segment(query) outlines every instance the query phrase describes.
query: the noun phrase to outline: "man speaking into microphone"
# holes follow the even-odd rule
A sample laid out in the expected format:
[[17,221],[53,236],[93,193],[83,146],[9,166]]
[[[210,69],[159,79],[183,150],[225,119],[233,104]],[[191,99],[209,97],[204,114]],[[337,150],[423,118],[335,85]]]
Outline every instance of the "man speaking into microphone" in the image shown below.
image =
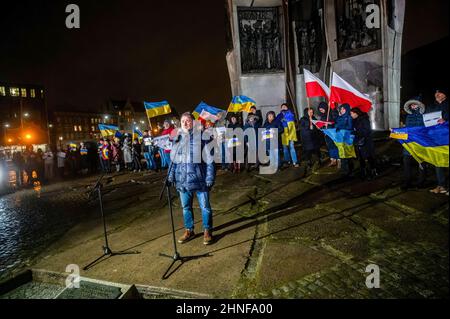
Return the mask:
[[[202,214],[202,220],[204,236],[203,244],[208,245],[212,243],[212,212],[209,199],[209,192],[213,185],[215,180],[215,167],[211,156],[203,152],[205,144],[201,137],[201,129],[194,129],[194,121],[193,116],[189,113],[184,113],[181,117],[181,128],[172,147],[173,152],[171,158],[173,162],[173,166],[168,175],[168,182],[176,187],[177,191],[179,192],[183,213],[185,232],[177,241],[182,244],[187,242],[195,237],[194,228],[193,204],[194,194],[196,194]],[[202,157],[202,153],[205,154],[206,160]]]

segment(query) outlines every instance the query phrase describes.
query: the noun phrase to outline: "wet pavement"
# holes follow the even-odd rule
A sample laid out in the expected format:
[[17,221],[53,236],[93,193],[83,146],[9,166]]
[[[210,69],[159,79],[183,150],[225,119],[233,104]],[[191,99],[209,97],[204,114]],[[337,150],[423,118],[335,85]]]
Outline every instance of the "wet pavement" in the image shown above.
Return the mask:
[[38,189],[27,189],[4,195],[0,199],[0,280],[6,277],[12,272],[27,266],[41,252],[75,225],[88,217],[92,203],[88,203],[86,194],[73,191],[73,186],[68,183],[62,183],[57,185],[45,186],[45,193]]
[[[82,276],[126,284],[134,284],[175,289],[225,298],[448,298],[448,258],[448,196],[429,194],[428,189],[400,190],[401,172],[397,163],[388,163],[382,167],[380,176],[372,181],[361,181],[358,177],[348,180],[340,178],[335,169],[324,167],[314,172],[306,171],[305,167],[284,169],[276,175],[262,176],[254,172],[235,175],[228,172],[219,172],[216,184],[211,194],[211,202],[214,214],[214,245],[204,247],[200,234],[190,242],[178,247],[182,256],[209,255],[202,258],[194,259],[176,267],[168,280],[160,279],[171,260],[158,256],[161,252],[170,254],[172,250],[170,223],[166,200],[160,201],[159,196],[164,173],[152,174],[143,173],[114,176],[113,182],[104,188],[104,198],[110,244],[113,250],[129,252],[138,250],[139,254],[109,257],[87,271],[81,271]],[[0,234],[2,241],[12,237],[3,251],[2,267],[16,270],[26,263],[34,268],[63,272],[68,264],[86,265],[100,255],[103,242],[102,229],[95,201],[86,204],[88,187],[96,178],[89,178],[72,183],[43,187],[40,196],[30,190],[2,197],[1,219],[6,221],[2,227],[8,235]],[[381,273],[381,288],[369,289],[366,285],[367,265],[378,265]],[[180,201],[174,195],[174,214],[177,236],[183,232]],[[197,232],[201,232],[198,205],[194,202]],[[434,185],[434,176],[429,175],[429,188]]]

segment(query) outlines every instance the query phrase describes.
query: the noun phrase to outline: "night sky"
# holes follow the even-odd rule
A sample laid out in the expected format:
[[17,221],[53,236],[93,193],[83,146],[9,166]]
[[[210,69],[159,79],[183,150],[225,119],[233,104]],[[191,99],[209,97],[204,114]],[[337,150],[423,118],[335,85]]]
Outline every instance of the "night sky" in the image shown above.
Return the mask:
[[[191,1],[182,0],[160,1],[129,0],[63,1],[37,0],[21,1],[2,2],[0,14],[0,81],[11,83],[40,84],[46,86],[49,109],[96,110],[107,99],[125,99],[129,97],[134,101],[158,101],[166,98],[179,111],[192,111],[201,100],[225,109],[231,97],[231,92],[226,64],[225,11],[224,1],[199,0]],[[81,29],[66,29],[65,22],[67,15],[64,8],[71,3],[79,4],[81,13]]]
[[[221,0],[78,0],[74,1],[40,0],[17,0],[0,3],[0,81],[11,83],[40,84],[46,86],[49,109],[82,110],[100,110],[100,105],[108,99],[124,99],[128,97],[135,101],[156,101],[167,99],[179,112],[192,111],[201,100],[222,108],[227,107],[231,97],[229,79],[225,58],[226,50],[225,1]],[[417,48],[448,36],[448,0],[408,0],[402,52],[407,53]],[[70,3],[79,4],[81,12],[81,29],[66,29],[65,22],[67,15],[65,8]],[[416,82],[414,76],[423,77],[416,72],[407,78]]]

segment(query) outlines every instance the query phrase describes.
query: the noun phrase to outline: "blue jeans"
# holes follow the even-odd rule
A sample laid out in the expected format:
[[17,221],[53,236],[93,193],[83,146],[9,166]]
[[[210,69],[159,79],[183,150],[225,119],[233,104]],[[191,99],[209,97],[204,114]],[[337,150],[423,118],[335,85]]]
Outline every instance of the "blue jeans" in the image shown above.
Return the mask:
[[161,168],[165,168],[169,166],[168,165],[166,161],[166,156],[165,158],[164,150],[160,149],[159,149],[158,153],[159,153],[161,161]]
[[193,204],[194,193],[196,193],[200,208],[201,208],[202,214],[203,230],[212,230],[212,211],[209,200],[209,192],[179,192],[180,196],[180,200],[182,205],[183,211],[184,225],[185,229],[194,230],[194,218],[192,206]]
[[147,163],[147,169],[150,170],[156,170],[156,163],[154,157],[153,159],[153,154],[149,153],[150,152],[145,152],[144,155],[144,157]]
[[270,166],[277,168],[276,169],[280,168],[279,154],[279,150],[277,149],[271,149],[270,148],[269,153]]
[[163,151],[163,155],[165,159],[165,164],[166,162],[167,167],[169,167],[171,163],[170,153],[167,153]]
[[439,186],[446,188],[447,187],[446,182],[445,172],[445,168],[440,167],[436,167],[435,170],[436,170],[436,174],[438,185]]
[[294,141],[289,141],[289,146],[283,145],[284,159],[285,162],[290,162],[291,160],[293,165],[299,164],[298,163],[298,161],[296,151],[294,145]]

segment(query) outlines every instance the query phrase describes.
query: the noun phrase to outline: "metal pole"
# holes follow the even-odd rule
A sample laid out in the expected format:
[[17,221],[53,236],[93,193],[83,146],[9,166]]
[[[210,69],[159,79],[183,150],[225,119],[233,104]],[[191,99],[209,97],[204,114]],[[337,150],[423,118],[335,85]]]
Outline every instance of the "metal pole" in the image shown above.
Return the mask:
[[111,253],[110,252],[107,235],[106,223],[104,213],[103,206],[101,189],[103,185],[99,184],[97,189],[98,193],[100,209],[103,222],[104,231],[105,243],[105,254]]

